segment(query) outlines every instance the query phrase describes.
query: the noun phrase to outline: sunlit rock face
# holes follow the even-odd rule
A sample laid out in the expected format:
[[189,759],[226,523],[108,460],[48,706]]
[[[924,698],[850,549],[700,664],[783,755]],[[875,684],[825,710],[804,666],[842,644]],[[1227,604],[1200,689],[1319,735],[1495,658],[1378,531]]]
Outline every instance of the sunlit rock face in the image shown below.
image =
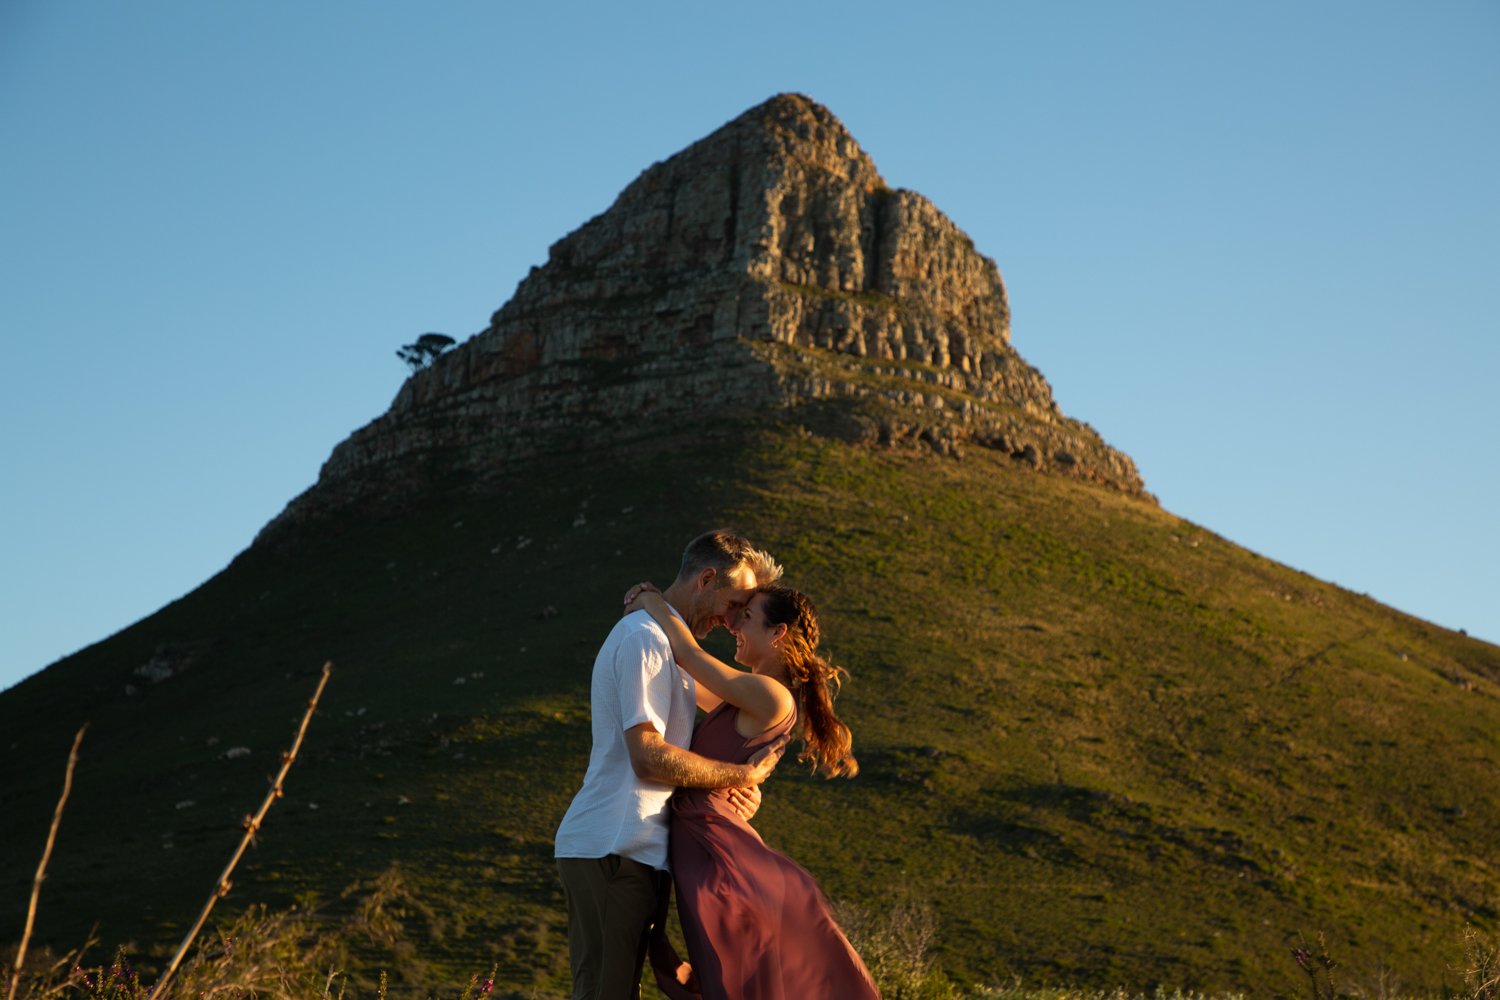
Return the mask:
[[406,381],[388,412],[337,445],[314,487],[291,503],[280,522],[365,499],[390,504],[438,480],[484,482],[523,461],[558,450],[604,446],[684,426],[747,417],[804,422],[811,402],[848,400],[841,418],[809,422],[813,429],[869,441],[874,446],[918,446],[960,459],[966,446],[998,448],[1038,471],[1082,478],[1146,497],[1132,460],[1107,446],[1090,427],[1060,414],[1046,380],[1011,348],[1007,297],[998,269],[953,222],[921,195],[887,187],[869,157],[830,111],[801,95],[779,95],[641,174],[607,210],[554,244],[485,329]]

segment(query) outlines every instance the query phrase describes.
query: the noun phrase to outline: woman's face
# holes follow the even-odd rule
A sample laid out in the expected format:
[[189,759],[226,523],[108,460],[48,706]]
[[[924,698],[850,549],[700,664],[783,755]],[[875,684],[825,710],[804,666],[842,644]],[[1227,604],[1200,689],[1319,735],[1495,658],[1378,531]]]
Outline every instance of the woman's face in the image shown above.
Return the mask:
[[731,630],[736,638],[735,661],[753,669],[774,661],[779,654],[773,644],[786,630],[785,624],[771,625],[766,622],[764,612],[765,598],[764,594],[755,594],[746,606]]

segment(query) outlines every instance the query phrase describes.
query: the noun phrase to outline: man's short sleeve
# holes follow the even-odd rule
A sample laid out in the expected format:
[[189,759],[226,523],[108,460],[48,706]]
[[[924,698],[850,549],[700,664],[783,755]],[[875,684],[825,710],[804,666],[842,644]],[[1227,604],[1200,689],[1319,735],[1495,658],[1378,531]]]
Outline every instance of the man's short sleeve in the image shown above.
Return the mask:
[[640,629],[624,638],[615,653],[614,666],[622,730],[627,730],[647,721],[660,733],[665,734],[672,701],[672,678],[668,669],[671,662],[669,649],[664,640],[648,629]]

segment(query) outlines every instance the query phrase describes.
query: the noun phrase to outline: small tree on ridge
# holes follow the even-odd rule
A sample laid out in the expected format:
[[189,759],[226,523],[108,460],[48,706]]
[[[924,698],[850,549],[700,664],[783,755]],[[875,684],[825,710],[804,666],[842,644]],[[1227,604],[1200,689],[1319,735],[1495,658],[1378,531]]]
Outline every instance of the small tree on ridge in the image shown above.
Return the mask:
[[396,351],[397,356],[408,365],[413,373],[428,367],[445,351],[456,343],[455,339],[444,334],[431,332],[422,334],[414,343],[405,345]]

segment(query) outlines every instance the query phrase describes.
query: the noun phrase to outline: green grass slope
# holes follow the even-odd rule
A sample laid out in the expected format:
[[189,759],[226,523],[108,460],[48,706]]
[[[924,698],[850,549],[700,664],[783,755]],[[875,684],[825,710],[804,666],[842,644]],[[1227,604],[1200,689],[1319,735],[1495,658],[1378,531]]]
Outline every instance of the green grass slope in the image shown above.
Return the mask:
[[[774,424],[543,462],[489,496],[440,491],[402,517],[340,519],[257,547],[182,601],[0,695],[0,929],[15,940],[74,728],[92,721],[39,913],[39,938],[72,945],[97,921],[101,937],[159,953],[190,925],[288,743],[325,658],[336,670],[287,787],[223,906],[313,904],[331,922],[357,908],[360,889],[394,866],[406,891],[389,909],[409,943],[364,940],[362,962],[406,982],[457,981],[498,961],[499,981],[523,995],[556,995],[565,984],[565,916],[551,861],[551,834],[581,777],[588,749],[588,670],[627,585],[645,577],[666,582],[682,544],[700,529],[729,522],[772,549],[823,610],[827,648],[853,672],[840,703],[864,769],[853,781],[816,781],[788,762],[769,784],[758,827],[817,875],[831,897],[879,907],[909,899],[934,908],[939,966],[958,981],[1293,992],[1300,983],[1287,946],[1321,930],[1352,977],[1383,963],[1414,988],[1439,989],[1463,924],[1500,927],[1500,649],[1433,626],[1264,559],[1150,505],[1106,490],[1029,473],[975,448],[962,461],[844,443]],[[159,654],[178,670],[156,684],[134,673]]]

